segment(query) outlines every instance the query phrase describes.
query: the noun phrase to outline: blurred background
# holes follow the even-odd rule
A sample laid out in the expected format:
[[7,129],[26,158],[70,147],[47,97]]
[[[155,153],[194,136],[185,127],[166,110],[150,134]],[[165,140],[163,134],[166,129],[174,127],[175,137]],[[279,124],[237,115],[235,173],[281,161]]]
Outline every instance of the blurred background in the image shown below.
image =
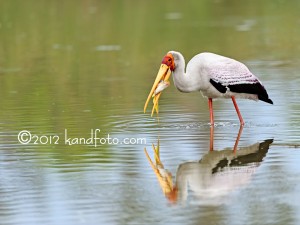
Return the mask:
[[[300,1],[294,0],[195,0],[187,1],[173,0],[157,1],[111,0],[45,1],[25,0],[0,0],[0,220],[2,224],[104,224],[300,224],[300,206],[298,201],[300,188],[298,175],[300,171],[297,160],[299,156],[299,110]],[[264,162],[254,177],[254,182],[229,198],[230,201],[212,206],[194,204],[171,206],[161,192],[143,152],[145,147],[149,150],[159,137],[161,141],[161,156],[169,170],[175,175],[178,165],[188,160],[197,161],[209,150],[209,116],[207,102],[199,93],[183,94],[177,91],[173,84],[163,93],[160,103],[160,120],[150,117],[150,112],[143,114],[143,107],[163,57],[170,50],[178,50],[185,56],[186,62],[197,53],[208,51],[234,58],[244,63],[261,79],[275,105],[239,100],[240,108],[246,122],[240,143],[244,147],[270,138],[275,139]],[[215,131],[215,148],[220,150],[233,146],[238,132],[238,119],[230,101],[220,100],[214,104],[217,124]],[[130,137],[147,139],[147,144],[131,145],[104,145],[96,148],[88,145],[66,145],[63,141],[64,132],[67,128],[71,137],[89,137],[90,129],[101,128],[101,134],[119,138]],[[26,129],[37,135],[57,135],[62,138],[59,144],[19,144],[17,137],[19,131]]]

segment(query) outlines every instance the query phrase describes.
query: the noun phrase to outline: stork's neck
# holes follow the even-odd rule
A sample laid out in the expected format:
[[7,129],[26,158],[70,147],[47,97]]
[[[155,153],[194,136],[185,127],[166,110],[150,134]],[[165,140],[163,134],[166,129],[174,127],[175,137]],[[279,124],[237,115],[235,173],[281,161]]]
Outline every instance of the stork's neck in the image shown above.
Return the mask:
[[173,55],[175,59],[175,69],[173,72],[173,80],[175,85],[179,91],[184,92],[188,92],[197,91],[200,89],[199,88],[195,86],[195,82],[193,82],[192,76],[195,75],[187,66],[186,73],[185,70],[185,60],[183,56],[178,52],[172,52]]

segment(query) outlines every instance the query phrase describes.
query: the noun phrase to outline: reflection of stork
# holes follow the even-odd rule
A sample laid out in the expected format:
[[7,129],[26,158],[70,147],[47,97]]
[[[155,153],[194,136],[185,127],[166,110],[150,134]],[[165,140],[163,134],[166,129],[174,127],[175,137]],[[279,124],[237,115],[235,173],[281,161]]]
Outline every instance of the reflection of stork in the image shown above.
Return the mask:
[[186,200],[188,193],[188,186],[192,192],[194,196],[199,198],[214,199],[222,197],[234,190],[246,184],[250,181],[252,175],[256,170],[265,156],[269,148],[269,145],[274,141],[270,139],[263,142],[254,144],[250,146],[241,148],[235,153],[231,150],[211,151],[207,154],[198,162],[188,162],[181,164],[178,168],[176,175],[176,182],[175,186],[179,194],[179,199]]
[[[151,160],[145,148],[146,155],[157,177],[164,194],[172,202],[185,201],[189,195],[198,200],[204,202],[216,203],[232,191],[246,184],[250,181],[252,175],[256,170],[268,152],[269,146],[274,140],[271,139],[260,142],[247,147],[242,147],[237,151],[228,150],[216,151],[210,151],[204,155],[200,161],[191,162],[187,162],[180,164],[177,170],[175,185],[172,181],[172,174],[164,168],[159,156],[159,146],[153,146],[155,158],[155,163]],[[239,140],[240,135],[238,135]]]
[[186,92],[201,91],[204,96],[208,97],[209,102],[210,118],[211,124],[214,124],[212,101],[213,98],[231,98],[239,118],[241,125],[245,124],[237,105],[235,98],[240,98],[256,100],[260,100],[268,103],[273,104],[264,87],[257,77],[242,63],[233,59],[211,53],[202,53],[195,56],[190,60],[185,70],[185,60],[181,53],[174,51],[170,51],[164,57],[159,71],[144,107],[144,113],[151,97],[152,96],[158,94],[158,96],[154,101],[155,108],[160,95],[160,92],[169,86],[168,79],[172,71],[174,83],[178,90],[182,92]]

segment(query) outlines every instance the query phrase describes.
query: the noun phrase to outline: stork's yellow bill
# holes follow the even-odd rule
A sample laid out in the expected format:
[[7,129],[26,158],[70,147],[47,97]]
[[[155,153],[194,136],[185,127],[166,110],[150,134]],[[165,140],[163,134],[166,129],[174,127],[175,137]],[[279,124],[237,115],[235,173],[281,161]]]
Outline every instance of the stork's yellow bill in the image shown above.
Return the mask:
[[170,84],[169,79],[170,78],[172,69],[174,69],[174,64],[173,57],[171,54],[167,54],[163,59],[159,70],[153,85],[146,101],[144,107],[144,113],[145,113],[151,97],[153,98],[153,106],[151,116],[153,115],[154,109],[158,114],[158,104],[160,96],[162,91],[167,88]]

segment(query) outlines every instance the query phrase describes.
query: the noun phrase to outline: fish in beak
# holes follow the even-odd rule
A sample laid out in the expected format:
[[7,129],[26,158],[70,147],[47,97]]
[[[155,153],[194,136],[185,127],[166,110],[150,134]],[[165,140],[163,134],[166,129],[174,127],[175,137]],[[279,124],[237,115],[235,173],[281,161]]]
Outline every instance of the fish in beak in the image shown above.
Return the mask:
[[169,79],[171,75],[171,72],[174,71],[175,67],[174,63],[174,59],[171,53],[168,53],[163,59],[159,70],[153,85],[146,101],[144,107],[144,113],[145,113],[151,97],[153,98],[153,106],[151,116],[153,115],[154,111],[155,110],[158,114],[158,102],[161,94],[163,90],[167,88],[170,84]]
[[163,80],[161,81],[160,82],[155,90],[153,95],[152,96],[152,97],[156,97],[154,96],[161,92],[168,87],[169,87],[170,83],[171,82]]

